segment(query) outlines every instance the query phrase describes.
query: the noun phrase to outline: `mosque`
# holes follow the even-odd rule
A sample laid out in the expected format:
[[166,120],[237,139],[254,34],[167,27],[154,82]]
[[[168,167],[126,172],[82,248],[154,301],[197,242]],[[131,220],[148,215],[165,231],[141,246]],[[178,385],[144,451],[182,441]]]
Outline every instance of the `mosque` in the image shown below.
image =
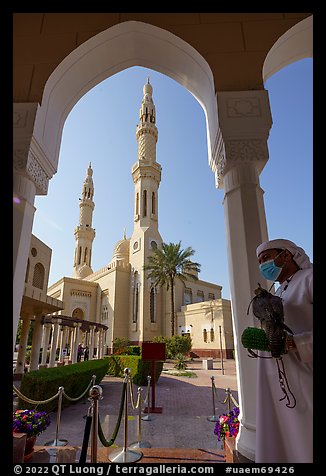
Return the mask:
[[[79,225],[74,229],[75,247],[72,277],[64,277],[49,287],[47,293],[51,298],[62,301],[64,307],[54,314],[64,317],[67,325],[71,319],[79,326],[78,338],[73,327],[67,333],[66,344],[77,345],[77,341],[90,347],[90,354],[93,355],[93,349],[101,349],[100,356],[111,352],[114,339],[126,337],[133,343],[137,344],[146,341],[152,341],[155,336],[170,336],[170,311],[169,296],[165,288],[155,287],[147,277],[143,268],[153,249],[161,246],[163,240],[159,231],[158,200],[158,191],[161,179],[161,166],[156,160],[156,145],[158,138],[158,130],[156,126],[156,111],[152,96],[153,88],[148,79],[144,86],[136,137],[138,144],[138,160],[132,167],[132,177],[134,184],[134,225],[132,234],[128,239],[125,234],[115,246],[111,262],[94,272],[92,268],[92,250],[95,233],[92,223],[93,213],[95,208],[93,170],[89,163],[82,189],[82,195],[79,201]],[[184,284],[176,281],[175,294],[176,326],[175,334],[190,334],[193,344],[193,352],[199,356],[217,357],[222,351],[225,357],[232,357],[233,341],[231,309],[230,301],[221,298],[221,286],[198,279]]]

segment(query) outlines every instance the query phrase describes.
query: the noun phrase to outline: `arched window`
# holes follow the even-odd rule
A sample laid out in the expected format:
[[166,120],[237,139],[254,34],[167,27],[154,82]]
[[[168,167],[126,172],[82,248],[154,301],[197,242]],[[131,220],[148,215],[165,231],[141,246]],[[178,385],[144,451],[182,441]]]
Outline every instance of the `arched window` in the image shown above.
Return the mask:
[[147,215],[147,192],[148,191],[144,190],[143,195],[143,217],[146,217]]
[[87,259],[88,249],[86,246],[84,254],[84,263],[87,263]]
[[213,342],[214,342],[215,338],[215,333],[213,328],[211,328],[210,331],[210,341]]
[[133,323],[136,323],[138,319],[139,296],[139,288],[138,277],[138,273],[136,270],[134,273],[133,293]]
[[139,192],[137,192],[136,197],[136,202],[135,215],[138,215],[139,213]]
[[79,266],[81,263],[81,251],[82,251],[80,246],[79,245],[78,254],[78,260],[77,262]]
[[205,329],[203,329],[203,339],[206,344],[207,341],[207,330]]
[[155,214],[156,206],[156,199],[155,192],[152,192],[152,214]]
[[156,288],[154,287],[152,287],[150,293],[150,319],[151,323],[155,323],[156,321]]
[[43,289],[44,285],[45,270],[44,266],[40,263],[37,263],[34,268],[33,281],[32,285],[40,289]]

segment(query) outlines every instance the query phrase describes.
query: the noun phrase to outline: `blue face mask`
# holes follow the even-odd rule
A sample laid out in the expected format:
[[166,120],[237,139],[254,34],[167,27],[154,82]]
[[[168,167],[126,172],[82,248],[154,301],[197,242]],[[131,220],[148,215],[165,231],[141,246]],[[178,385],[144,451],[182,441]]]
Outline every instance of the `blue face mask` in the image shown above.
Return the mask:
[[284,250],[280,253],[272,260],[267,261],[259,265],[259,269],[262,276],[266,279],[272,281],[276,281],[279,276],[281,272],[283,267],[280,267],[275,264],[275,259],[279,256],[284,252]]

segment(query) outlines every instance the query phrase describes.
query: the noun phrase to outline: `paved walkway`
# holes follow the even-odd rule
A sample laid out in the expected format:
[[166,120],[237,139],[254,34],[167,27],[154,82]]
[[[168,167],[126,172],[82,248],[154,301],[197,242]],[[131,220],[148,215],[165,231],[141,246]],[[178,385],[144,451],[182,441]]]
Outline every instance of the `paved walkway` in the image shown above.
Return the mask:
[[[214,360],[212,370],[204,370],[202,361],[197,359],[188,363],[187,371],[195,372],[196,377],[190,378],[169,375],[163,371],[155,387],[155,407],[162,407],[162,413],[151,413],[148,420],[141,420],[141,442],[147,444],[153,448],[181,448],[218,451],[223,447],[214,434],[215,422],[207,419],[214,415],[213,408],[212,375],[217,391],[217,399],[215,396],[215,414],[218,415],[228,410],[227,404],[222,403],[226,396],[225,389],[230,387],[233,397],[238,401],[236,373],[234,360],[224,360],[224,376],[222,372],[220,361]],[[116,423],[120,405],[123,379],[119,378],[106,376],[100,384],[103,390],[103,399],[99,401],[99,412],[102,428],[107,441],[111,438]],[[68,445],[75,446],[82,446],[85,424],[85,419],[90,403],[87,398],[62,410],[58,438],[68,440]],[[138,422],[138,410],[133,410],[128,396],[129,404],[127,440],[127,447],[139,440]],[[38,436],[36,445],[42,445],[55,438],[57,415],[55,411],[51,416],[52,423],[45,432]],[[109,449],[124,448],[124,420],[123,418],[114,444]],[[173,363],[164,363],[164,370],[173,370]],[[147,387],[142,387],[142,399],[146,397]],[[137,386],[133,384],[135,401],[137,397]],[[98,441],[99,449],[104,446]],[[142,413],[143,418],[148,414]]]

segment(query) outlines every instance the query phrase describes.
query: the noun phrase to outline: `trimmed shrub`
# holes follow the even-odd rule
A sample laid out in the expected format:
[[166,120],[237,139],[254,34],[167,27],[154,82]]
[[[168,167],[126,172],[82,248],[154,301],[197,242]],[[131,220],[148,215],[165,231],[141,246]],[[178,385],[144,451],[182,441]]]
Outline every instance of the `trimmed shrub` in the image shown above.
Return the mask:
[[[92,376],[96,374],[96,379],[95,384],[99,384],[107,373],[108,365],[108,359],[105,358],[97,360],[91,360],[61,367],[44,368],[26,373],[23,377],[21,383],[20,391],[24,396],[36,401],[43,401],[52,397],[57,393],[60,386],[63,386],[66,394],[72,398],[78,398],[86,389],[90,383]],[[58,406],[58,397],[53,400],[45,404],[39,404],[37,407],[42,411],[55,411]],[[35,408],[35,404],[31,404],[20,398],[18,404],[18,409],[30,409]],[[74,402],[72,402],[63,396],[62,403],[63,408]],[[83,398],[89,398],[87,392]]]
[[[107,358],[108,362],[108,375],[119,377],[124,377],[124,369],[129,367],[133,382],[137,385],[143,386],[147,385],[147,376],[151,375],[151,371],[152,365],[151,361],[143,361],[140,356],[124,355],[112,355]],[[162,371],[163,367],[163,362],[156,362],[156,378],[155,382],[157,382]]]
[[176,335],[172,337],[157,336],[153,340],[153,342],[160,342],[166,344],[166,359],[172,359],[176,358],[177,354],[181,353],[182,354],[186,354],[191,351],[192,345],[192,341],[189,335],[180,336],[182,335]]

